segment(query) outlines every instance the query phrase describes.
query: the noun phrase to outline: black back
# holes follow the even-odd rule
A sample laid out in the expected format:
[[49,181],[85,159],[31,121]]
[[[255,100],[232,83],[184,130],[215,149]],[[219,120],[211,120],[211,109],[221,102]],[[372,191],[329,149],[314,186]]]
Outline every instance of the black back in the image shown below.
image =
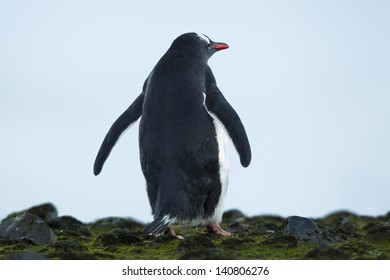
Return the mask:
[[211,215],[218,200],[220,191],[218,156],[218,149],[213,122],[204,105],[205,77],[208,56],[207,49],[204,43],[195,33],[181,35],[173,42],[171,47],[157,64],[150,75],[146,89],[139,134],[141,165],[147,181],[148,194],[153,213],[161,215],[168,214],[183,219],[193,219],[199,216]]
[[223,96],[218,88],[212,72],[207,63],[209,58],[217,51],[228,48],[226,44],[211,41],[207,36],[194,33],[187,33],[178,37],[154,68],[146,80],[140,95],[114,123],[107,134],[101,146],[95,161],[94,170],[95,175],[99,174],[107,157],[121,134],[129,126],[142,116],[139,128],[139,139],[141,166],[146,180],[149,200],[155,219],[146,229],[150,233],[158,234],[165,231],[173,220],[177,222],[211,218],[221,195],[219,151],[213,117],[217,118],[224,126],[232,140],[240,156],[241,163],[245,168],[251,162],[251,150],[245,130],[238,115]]

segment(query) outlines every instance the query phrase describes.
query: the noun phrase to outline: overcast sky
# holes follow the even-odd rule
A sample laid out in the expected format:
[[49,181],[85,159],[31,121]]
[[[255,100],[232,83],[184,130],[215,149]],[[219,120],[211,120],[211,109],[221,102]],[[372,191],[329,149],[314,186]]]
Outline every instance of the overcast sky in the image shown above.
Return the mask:
[[108,216],[132,217],[145,222],[152,220],[139,160],[138,139],[138,123],[122,136],[109,157],[100,176],[94,177],[92,170],[94,160],[101,143],[110,126],[139,94],[145,78],[176,37],[190,31],[204,33],[214,40],[228,43],[230,48],[213,56],[209,62],[222,92],[240,116],[247,130],[253,153],[251,166],[242,168],[233,146],[229,144],[230,182],[226,200],[226,209],[238,208],[248,215],[262,214],[295,215],[318,217],[340,209],[345,209],[359,214],[378,215],[388,213],[390,207],[390,1],[194,1],[190,3],[182,1],[0,1],[0,189],[0,219],[11,212],[49,201],[57,205],[60,215],[72,215],[85,222]]

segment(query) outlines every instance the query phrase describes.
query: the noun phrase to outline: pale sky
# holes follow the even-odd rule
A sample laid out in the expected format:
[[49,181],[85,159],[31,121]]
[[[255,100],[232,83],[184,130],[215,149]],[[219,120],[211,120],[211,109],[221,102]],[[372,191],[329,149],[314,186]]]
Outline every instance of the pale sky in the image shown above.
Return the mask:
[[342,209],[366,215],[382,215],[390,210],[390,1],[194,1],[190,4],[183,1],[0,1],[0,154],[0,220],[11,212],[49,201],[57,205],[60,215],[72,215],[85,222],[108,216],[132,217],[145,222],[152,220],[139,160],[138,141],[138,122],[122,136],[109,157],[100,176],[94,177],[92,170],[94,160],[101,143],[110,126],[140,93],[145,78],[176,37],[187,32],[204,33],[214,40],[228,43],[230,48],[213,56],[209,62],[222,92],[240,116],[246,128],[253,152],[251,165],[246,169],[241,166],[233,145],[229,144],[230,180],[225,209],[237,208],[248,215],[269,214],[317,217]]

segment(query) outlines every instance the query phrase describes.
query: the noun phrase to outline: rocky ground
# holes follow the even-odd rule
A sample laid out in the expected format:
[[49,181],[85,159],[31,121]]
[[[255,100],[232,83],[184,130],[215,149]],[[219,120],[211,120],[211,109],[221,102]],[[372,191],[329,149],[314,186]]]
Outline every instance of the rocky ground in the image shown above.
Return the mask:
[[312,219],[295,216],[285,218],[274,216],[263,216],[247,217],[237,210],[224,212],[222,227],[233,233],[230,238],[204,232],[202,227],[175,227],[176,232],[184,236],[184,241],[167,236],[155,237],[143,233],[144,225],[130,218],[111,217],[100,219],[88,225],[70,216],[59,216],[54,205],[47,203],[11,214],[0,223],[0,259],[168,259],[327,259],[390,259],[390,211],[387,215],[377,217],[359,216],[349,212],[337,212],[320,219]]

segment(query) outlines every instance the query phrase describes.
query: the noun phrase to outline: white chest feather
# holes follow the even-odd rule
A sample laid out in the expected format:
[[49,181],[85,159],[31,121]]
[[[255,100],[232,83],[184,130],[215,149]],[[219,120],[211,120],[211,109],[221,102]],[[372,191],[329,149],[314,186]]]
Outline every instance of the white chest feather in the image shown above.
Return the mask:
[[209,112],[209,113],[213,119],[214,124],[216,132],[216,137],[218,145],[219,152],[218,156],[219,160],[219,171],[221,186],[221,192],[219,200],[217,204],[213,215],[210,219],[210,221],[214,221],[218,223],[222,220],[222,216],[224,208],[224,201],[226,194],[228,185],[229,175],[229,167],[228,162],[226,141],[227,139],[225,131],[226,131],[224,126],[215,115]]

